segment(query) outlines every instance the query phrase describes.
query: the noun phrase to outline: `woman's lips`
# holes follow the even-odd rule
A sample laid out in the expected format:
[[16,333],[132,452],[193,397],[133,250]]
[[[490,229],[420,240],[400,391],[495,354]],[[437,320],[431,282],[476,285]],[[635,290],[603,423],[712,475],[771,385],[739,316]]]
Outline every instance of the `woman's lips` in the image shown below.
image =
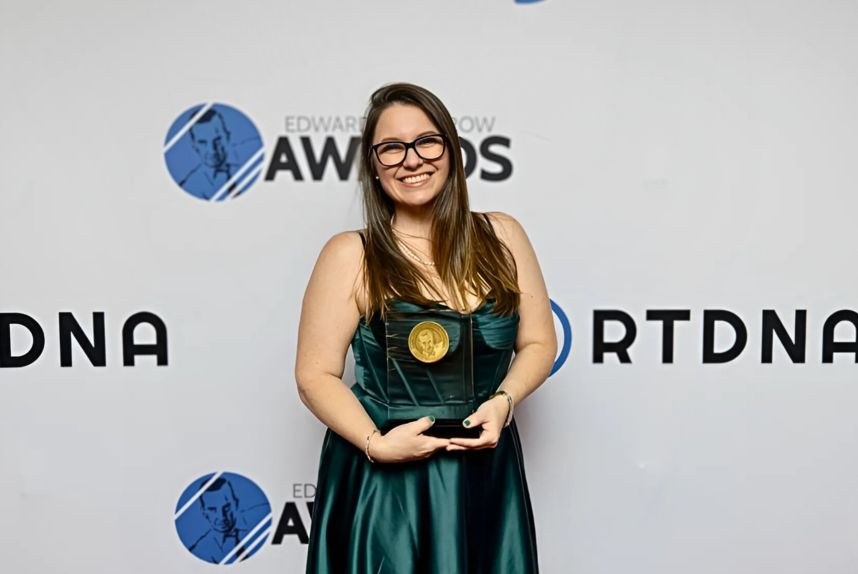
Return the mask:
[[426,173],[411,175],[403,177],[398,179],[403,185],[410,187],[419,187],[426,184],[431,178],[432,174],[427,172]]

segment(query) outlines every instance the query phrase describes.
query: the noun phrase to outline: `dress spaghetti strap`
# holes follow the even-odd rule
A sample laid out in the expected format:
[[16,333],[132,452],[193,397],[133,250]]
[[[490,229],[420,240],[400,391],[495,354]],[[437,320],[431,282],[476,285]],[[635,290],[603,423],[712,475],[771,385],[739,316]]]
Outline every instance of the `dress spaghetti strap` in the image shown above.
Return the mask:
[[494,237],[499,239],[493,224],[487,213],[484,212],[480,213],[480,214],[486,222],[489,230]]

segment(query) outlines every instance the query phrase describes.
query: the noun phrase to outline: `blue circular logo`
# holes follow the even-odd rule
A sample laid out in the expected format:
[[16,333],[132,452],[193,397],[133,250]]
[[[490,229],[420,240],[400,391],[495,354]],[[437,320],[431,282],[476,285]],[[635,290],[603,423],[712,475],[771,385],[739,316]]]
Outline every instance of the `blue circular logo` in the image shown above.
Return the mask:
[[212,201],[221,201],[236,198],[256,182],[263,168],[264,150],[259,131],[250,119],[240,111],[228,105],[217,103],[206,103],[194,106],[179,115],[168,131],[163,150],[168,171],[175,182],[187,193],[201,199]]
[[232,564],[245,560],[254,554],[264,545],[271,533],[272,519],[271,506],[264,492],[252,481],[238,474],[227,472],[216,472],[202,477],[192,482],[181,495],[176,506],[174,519],[179,538],[187,549],[196,557],[207,562],[218,564]]
[[567,360],[571,348],[572,340],[572,334],[571,325],[567,316],[560,306],[554,300],[550,300],[551,309],[558,319],[562,329],[562,344],[558,356],[555,361],[549,376],[558,371]]

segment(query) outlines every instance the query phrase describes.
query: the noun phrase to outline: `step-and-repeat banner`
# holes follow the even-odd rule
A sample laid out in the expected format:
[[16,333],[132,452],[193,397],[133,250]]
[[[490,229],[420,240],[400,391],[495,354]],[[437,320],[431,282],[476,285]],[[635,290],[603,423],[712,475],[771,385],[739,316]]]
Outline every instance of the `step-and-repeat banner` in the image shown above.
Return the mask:
[[298,399],[293,373],[302,292],[321,247],[335,232],[362,227],[356,168],[361,117],[370,93],[384,82],[409,81],[426,86],[448,103],[462,138],[473,210],[509,212],[523,224],[538,253],[554,308],[560,351],[550,380],[517,408],[536,520],[541,567],[546,573],[846,574],[858,571],[858,272],[855,261],[858,163],[858,10],[848,2],[495,1],[292,1],[155,3],[3,0],[0,10],[0,236],[4,245],[0,304],[0,571],[18,573],[210,572],[231,565],[256,574],[303,571],[323,427]]

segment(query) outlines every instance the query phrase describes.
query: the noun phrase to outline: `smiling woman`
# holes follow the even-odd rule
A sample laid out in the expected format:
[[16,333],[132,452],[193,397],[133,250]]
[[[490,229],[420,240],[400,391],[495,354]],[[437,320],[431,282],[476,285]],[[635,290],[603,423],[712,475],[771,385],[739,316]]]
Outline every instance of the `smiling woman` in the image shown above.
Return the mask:
[[418,107],[405,104],[393,104],[381,113],[375,128],[375,140],[379,142],[371,147],[376,163],[376,177],[390,200],[408,210],[420,209],[436,197],[446,182],[450,169],[449,154],[445,154],[445,140],[428,116]]
[[[526,234],[515,219],[502,213],[470,212],[459,138],[449,112],[435,95],[412,84],[392,84],[378,89],[371,98],[362,138],[361,181],[366,229],[336,234],[321,251],[303,300],[296,364],[298,391],[303,402],[328,428],[322,448],[307,563],[307,573],[533,573],[538,571],[534,523],[513,407],[541,384],[550,372],[556,350],[553,319],[542,275]],[[357,382],[350,389],[342,382],[347,346],[352,345]]]

